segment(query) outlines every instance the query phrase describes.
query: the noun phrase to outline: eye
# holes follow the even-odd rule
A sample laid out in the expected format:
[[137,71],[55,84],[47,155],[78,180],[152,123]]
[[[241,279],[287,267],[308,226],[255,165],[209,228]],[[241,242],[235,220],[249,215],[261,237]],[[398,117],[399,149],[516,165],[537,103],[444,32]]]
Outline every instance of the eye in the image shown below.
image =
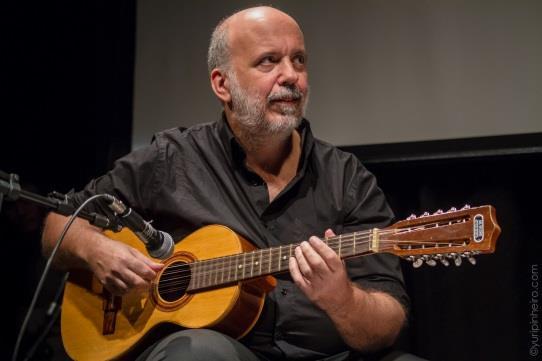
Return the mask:
[[306,60],[305,56],[300,54],[301,55],[296,55],[293,60],[295,64],[304,65],[306,61]]
[[277,62],[277,60],[274,56],[270,55],[269,55],[267,56],[266,56],[261,59],[260,58],[259,64],[263,65],[272,64]]

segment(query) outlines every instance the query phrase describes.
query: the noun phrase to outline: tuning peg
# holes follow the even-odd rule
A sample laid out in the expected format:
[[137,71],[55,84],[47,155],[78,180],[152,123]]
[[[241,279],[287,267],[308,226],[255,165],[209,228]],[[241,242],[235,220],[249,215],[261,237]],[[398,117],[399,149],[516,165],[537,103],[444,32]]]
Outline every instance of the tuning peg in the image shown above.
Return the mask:
[[475,252],[464,252],[462,255],[463,258],[467,258],[469,262],[473,265],[476,265],[476,259],[473,257],[474,253]]
[[472,207],[468,204],[465,204],[462,208],[462,210],[466,210],[471,208]]
[[413,256],[409,256],[404,259],[409,262],[413,262],[415,259],[415,257]]
[[412,214],[405,219],[410,220],[412,220],[417,218],[418,217],[414,214]]
[[413,267],[416,268],[418,268],[422,266],[424,261],[423,258],[417,258],[413,263]]
[[458,210],[454,207],[452,207],[446,212],[454,212]]
[[427,255],[422,255],[421,258],[426,264],[432,267],[436,266],[436,262],[431,256]]
[[430,215],[428,212],[424,212],[420,217],[426,217]]
[[434,257],[434,259],[440,261],[445,267],[449,266],[449,262],[446,258],[446,257],[441,254],[436,254]]
[[438,209],[437,211],[432,214],[437,215],[444,213],[442,209]]
[[459,255],[455,257],[454,260],[454,264],[459,267],[462,263],[462,260],[461,255],[460,257]]

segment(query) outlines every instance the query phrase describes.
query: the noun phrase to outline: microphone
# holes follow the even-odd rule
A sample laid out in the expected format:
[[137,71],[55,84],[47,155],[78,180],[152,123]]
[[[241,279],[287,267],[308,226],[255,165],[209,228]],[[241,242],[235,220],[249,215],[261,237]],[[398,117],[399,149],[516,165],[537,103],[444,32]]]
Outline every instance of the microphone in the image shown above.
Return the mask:
[[111,210],[117,214],[124,225],[134,232],[137,237],[144,243],[150,256],[160,259],[165,259],[169,257],[173,254],[174,244],[172,236],[165,232],[157,230],[148,222],[145,220],[131,208],[126,206],[123,202],[110,195],[106,194],[106,199]]

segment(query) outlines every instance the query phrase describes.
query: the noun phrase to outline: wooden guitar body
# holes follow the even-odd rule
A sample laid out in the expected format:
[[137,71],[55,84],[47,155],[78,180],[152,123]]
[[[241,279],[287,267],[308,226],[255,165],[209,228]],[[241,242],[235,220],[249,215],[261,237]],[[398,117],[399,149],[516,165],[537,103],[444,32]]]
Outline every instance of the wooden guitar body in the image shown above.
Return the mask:
[[[89,272],[75,272],[71,274],[65,290],[62,308],[61,329],[64,346],[69,356],[76,360],[102,360],[116,358],[125,354],[156,326],[165,323],[177,325],[183,328],[211,328],[235,337],[241,337],[250,331],[262,310],[266,293],[274,287],[276,282],[271,276],[240,282],[227,287],[211,289],[195,293],[181,293],[165,299],[159,293],[159,286],[148,292],[133,292],[121,297],[114,297],[107,292]],[[176,245],[174,255],[165,261],[166,265],[172,265],[176,262],[189,262],[214,258],[246,252],[255,249],[252,245],[227,227],[215,225],[201,228]],[[108,236],[131,246],[146,254],[145,248],[133,233],[126,229],[119,233],[109,233]]]
[[[276,285],[276,281],[271,275],[288,271],[289,261],[299,244],[292,243],[263,249],[258,249],[226,226],[212,225],[201,228],[178,243],[172,256],[163,262],[165,266],[158,274],[147,292],[132,292],[121,297],[110,295],[89,272],[73,272],[66,286],[62,308],[61,329],[64,346],[68,354],[75,360],[103,360],[117,358],[134,359],[133,355],[146,346],[166,326],[171,333],[171,328],[211,328],[236,338],[242,337],[252,329],[262,310],[266,293]],[[496,241],[501,231],[496,221],[495,209],[491,206],[471,207],[467,205],[460,209],[439,210],[432,214],[425,213],[418,217],[413,215],[386,228],[365,230],[326,238],[324,242],[342,259],[380,253],[390,253],[404,258],[418,268],[425,263],[432,267],[441,262],[446,267],[452,262],[458,267],[464,258],[475,265],[474,255],[494,253]],[[146,253],[143,243],[130,231],[124,230],[117,234],[108,232],[108,236]]]

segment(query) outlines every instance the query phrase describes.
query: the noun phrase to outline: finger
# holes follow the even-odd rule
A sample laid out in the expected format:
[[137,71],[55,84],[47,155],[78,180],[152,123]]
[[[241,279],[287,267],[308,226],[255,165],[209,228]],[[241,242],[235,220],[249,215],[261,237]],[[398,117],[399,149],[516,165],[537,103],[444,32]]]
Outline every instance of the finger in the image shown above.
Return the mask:
[[303,245],[296,247],[294,253],[298,268],[305,279],[310,279],[313,273],[313,272],[303,253],[302,249]]
[[336,235],[329,227],[325,232],[324,234],[325,238],[330,238],[336,236]]
[[156,262],[149,258],[144,255],[136,250],[137,256],[137,257],[145,263],[154,270],[157,271],[161,270],[164,266],[164,264],[157,262]]
[[110,292],[115,295],[120,296],[124,295],[128,290],[128,286],[121,280],[117,278],[109,278],[102,282],[105,288]]
[[126,291],[137,289],[139,290],[143,289],[147,289],[149,286],[149,282],[134,272],[129,269],[124,269],[123,271],[115,274],[116,278],[122,281],[122,283],[126,285]]
[[131,251],[136,258],[150,267],[155,270],[159,270],[163,268],[164,266],[162,263],[156,262],[146,256],[137,250],[138,249],[131,248]]
[[313,249],[319,256],[324,262],[330,270],[334,271],[341,268],[342,264],[341,260],[335,251],[332,249],[325,243],[317,237],[309,237],[309,242]]
[[146,280],[151,281],[156,277],[156,272],[163,268],[163,264],[156,263],[146,257],[138,251],[134,249],[131,249],[130,252],[133,256],[132,260],[128,264],[128,268],[142,278]]
[[308,280],[304,278],[299,268],[298,262],[297,261],[295,257],[290,257],[289,262],[289,267],[290,273],[294,282],[299,288],[303,290],[309,287],[310,284]]
[[[316,237],[312,236],[309,240],[309,242],[303,241],[300,247],[306,260],[312,271],[312,273],[317,273],[321,276],[330,270],[330,269],[324,260],[316,250],[312,246],[313,242],[316,240],[322,244],[324,243]],[[304,271],[303,267],[301,270]]]

